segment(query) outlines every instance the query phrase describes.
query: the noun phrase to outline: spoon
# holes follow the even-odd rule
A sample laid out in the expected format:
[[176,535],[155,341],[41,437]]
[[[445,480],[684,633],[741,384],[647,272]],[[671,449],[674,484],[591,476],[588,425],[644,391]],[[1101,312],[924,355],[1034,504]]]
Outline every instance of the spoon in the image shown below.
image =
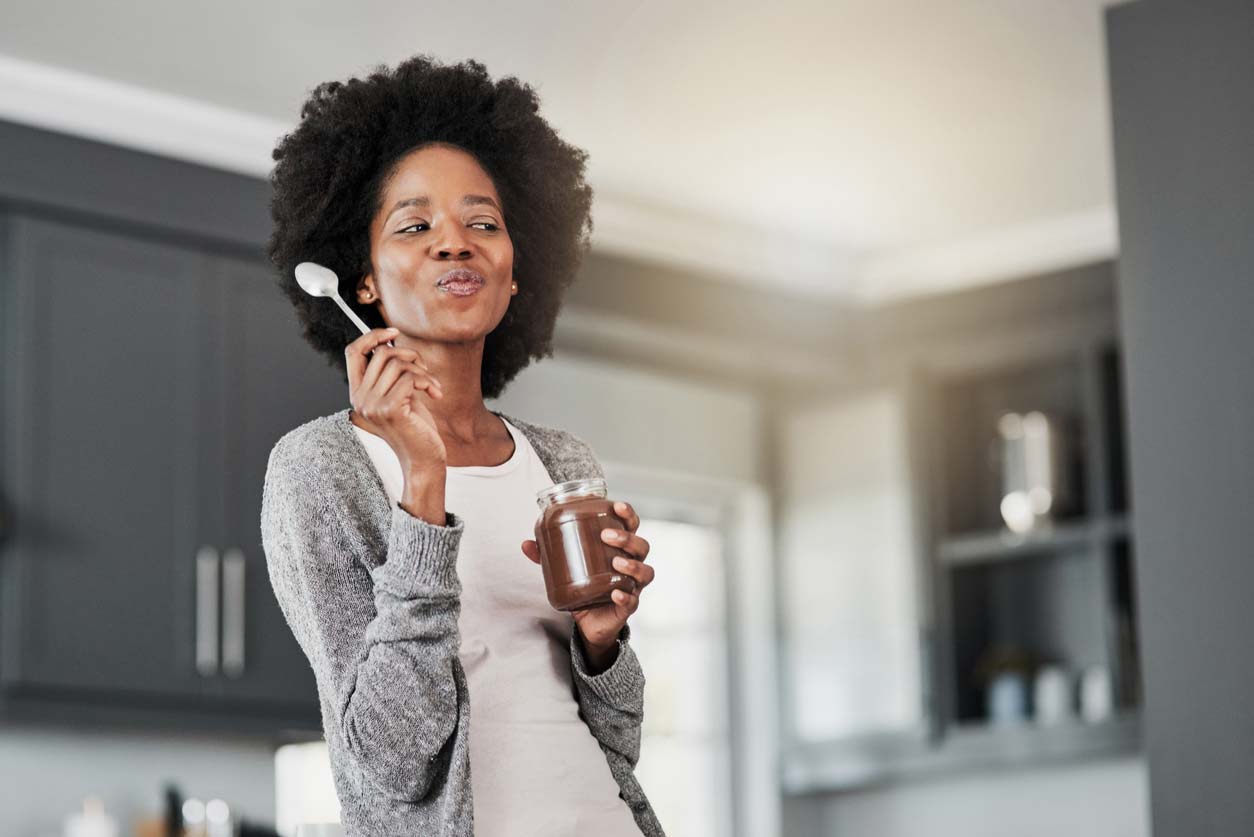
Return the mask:
[[[311,296],[332,298],[359,329],[363,335],[371,330],[352,309],[344,302],[338,291],[338,278],[334,271],[324,266],[311,262],[301,262],[295,268],[295,277],[301,288]],[[387,346],[394,346],[393,341],[387,341]]]

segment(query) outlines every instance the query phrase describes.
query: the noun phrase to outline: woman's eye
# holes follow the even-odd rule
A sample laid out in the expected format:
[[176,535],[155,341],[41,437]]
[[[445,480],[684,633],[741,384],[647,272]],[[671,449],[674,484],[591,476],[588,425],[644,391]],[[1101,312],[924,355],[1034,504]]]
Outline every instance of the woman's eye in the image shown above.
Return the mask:
[[486,231],[495,231],[500,228],[493,222],[482,221],[480,222],[473,222],[471,226],[484,229]]
[[429,228],[429,225],[424,222],[418,222],[399,229],[398,228],[398,232],[405,232],[408,230],[420,227],[425,228],[423,229]]

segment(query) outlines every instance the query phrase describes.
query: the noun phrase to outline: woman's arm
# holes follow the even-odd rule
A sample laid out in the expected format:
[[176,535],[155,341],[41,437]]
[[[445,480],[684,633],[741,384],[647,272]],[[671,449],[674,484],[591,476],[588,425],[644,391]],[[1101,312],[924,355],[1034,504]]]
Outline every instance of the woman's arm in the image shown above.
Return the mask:
[[310,463],[308,451],[291,450],[281,441],[271,453],[265,480],[261,518],[264,549],[277,600],[315,672],[319,690],[328,697],[335,714],[326,723],[336,723],[353,761],[367,778],[393,798],[414,802],[424,797],[447,763],[438,757],[459,723],[459,684],[465,684],[458,659],[460,587],[455,564],[464,522],[449,511],[445,526],[436,526],[394,505],[386,561],[371,570],[373,598],[348,581],[354,565],[333,496]]
[[571,642],[571,656],[575,687],[581,715],[606,756],[612,774],[620,788],[620,796],[630,808],[645,837],[664,837],[664,832],[634,773],[639,758],[645,681],[639,662],[629,643],[630,629],[625,624],[619,636],[617,655],[610,667],[599,674],[591,674],[578,629],[573,630]]
[[645,680],[639,661],[629,643],[630,627],[625,625],[619,635],[617,656],[606,670],[593,674],[579,630],[574,627],[570,643],[572,676],[581,713],[592,734],[609,753],[623,759],[629,769],[634,769],[639,759]]
[[[606,669],[594,664],[583,641],[580,626],[572,626],[570,649],[572,676],[581,713],[591,732],[606,752],[617,774],[619,768],[634,769],[639,757],[645,679],[639,661],[629,644],[630,628],[625,622],[617,635],[617,650]],[[568,457],[568,478],[583,477],[605,478],[604,470],[590,444],[574,434],[565,433],[564,449]],[[625,510],[629,513],[628,526],[633,532],[640,522],[628,505]],[[622,764],[613,764],[620,759]]]

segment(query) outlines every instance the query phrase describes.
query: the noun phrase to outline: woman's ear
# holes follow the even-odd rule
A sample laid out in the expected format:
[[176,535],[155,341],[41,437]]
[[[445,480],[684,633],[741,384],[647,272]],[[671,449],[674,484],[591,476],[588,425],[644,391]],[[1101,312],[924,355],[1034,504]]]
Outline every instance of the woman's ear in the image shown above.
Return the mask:
[[366,275],[358,284],[356,292],[356,298],[359,303],[370,303],[375,301],[377,297],[374,287],[373,278],[371,275]]

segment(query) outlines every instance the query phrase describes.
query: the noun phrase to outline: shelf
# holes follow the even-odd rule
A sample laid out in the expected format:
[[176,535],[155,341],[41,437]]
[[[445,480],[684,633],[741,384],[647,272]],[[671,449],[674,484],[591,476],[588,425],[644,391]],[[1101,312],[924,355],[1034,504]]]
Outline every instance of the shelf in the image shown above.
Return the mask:
[[1025,534],[1017,534],[1005,529],[951,537],[941,540],[936,554],[941,563],[951,565],[974,564],[1017,559],[1045,553],[1080,548],[1127,534],[1129,524],[1125,515],[1088,521],[1066,522],[1044,526]]
[[782,782],[785,793],[796,794],[853,790],[889,783],[983,771],[994,771],[1062,762],[1113,758],[1138,753],[1141,748],[1141,721],[1139,712],[1128,711],[1096,725],[1075,721],[1046,726],[1028,722],[1014,726],[964,725],[955,727],[936,743],[930,745],[917,739],[850,741],[803,745],[793,749],[784,767]]
[[1038,763],[1058,759],[1070,759],[1132,753],[1140,747],[1140,714],[1129,712],[1096,724],[1088,724],[1077,720],[1048,726],[1028,722],[1012,726],[996,727],[985,724],[962,725],[953,729],[945,741],[944,747],[949,757],[960,763],[998,767]]

